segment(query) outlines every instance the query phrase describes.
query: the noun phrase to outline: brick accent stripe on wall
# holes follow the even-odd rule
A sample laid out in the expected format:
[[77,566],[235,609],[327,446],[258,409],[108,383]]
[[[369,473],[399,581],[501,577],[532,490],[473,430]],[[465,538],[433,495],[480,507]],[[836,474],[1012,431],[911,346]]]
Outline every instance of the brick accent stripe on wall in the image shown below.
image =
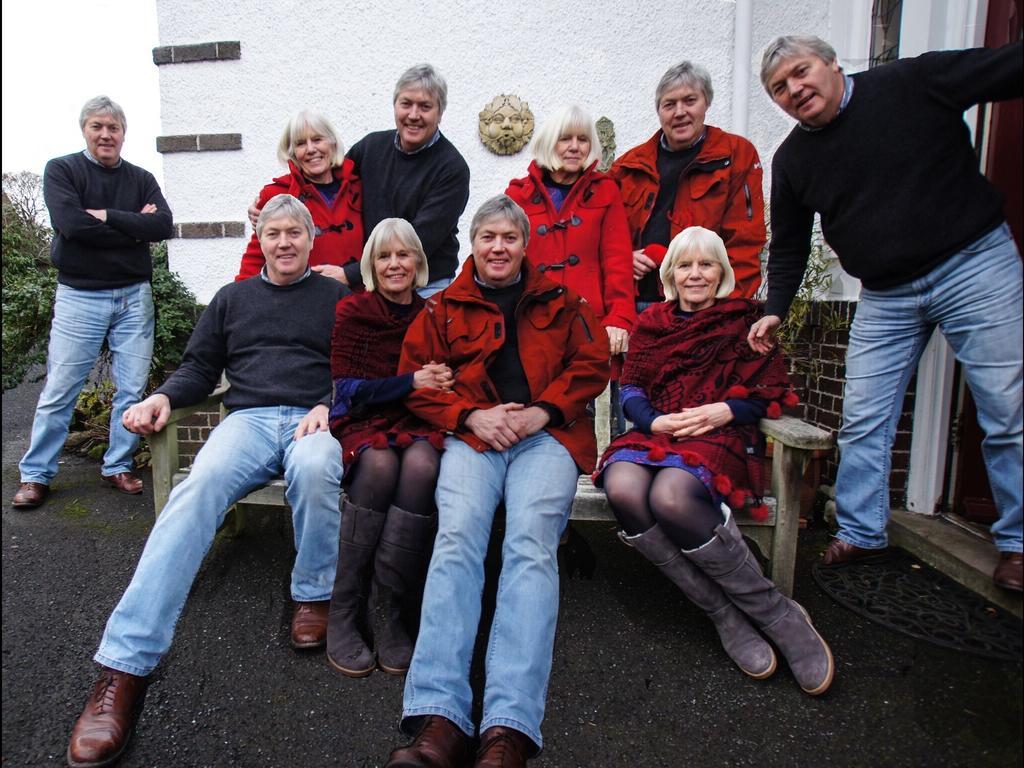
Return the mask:
[[158,66],[172,64],[207,61],[237,60],[241,58],[241,50],[240,41],[221,41],[184,45],[154,47],[152,52],[153,62]]
[[242,135],[238,133],[225,133],[223,134],[198,134],[157,136],[156,141],[156,150],[161,153],[219,151],[233,151],[242,149]]
[[174,225],[174,233],[173,237],[187,239],[222,238],[238,238],[246,236],[245,225],[243,221],[227,221],[223,222],[196,222],[178,223]]

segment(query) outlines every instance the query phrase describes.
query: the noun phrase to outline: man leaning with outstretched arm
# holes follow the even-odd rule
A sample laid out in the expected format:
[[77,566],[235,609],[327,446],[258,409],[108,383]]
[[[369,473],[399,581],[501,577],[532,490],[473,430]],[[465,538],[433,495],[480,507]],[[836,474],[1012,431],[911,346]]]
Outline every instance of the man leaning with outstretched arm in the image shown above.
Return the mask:
[[844,73],[831,46],[817,37],[780,36],[764,52],[760,80],[775,103],[799,122],[775,154],[772,167],[771,236],[765,316],[753,325],[748,339],[755,350],[768,350],[802,280],[807,261],[814,213],[820,213],[823,233],[846,271],[861,280],[863,285],[849,341],[836,494],[839,532],[824,554],[824,566],[873,558],[886,548],[892,445],[905,391],[934,328],[938,326],[963,366],[985,435],[982,450],[1000,519],[990,528],[1000,555],[993,579],[1000,588],[1022,590],[1022,260],[1004,217],[1001,196],[982,175],[962,112],[979,103],[1020,97],[1024,88],[1024,63],[1020,41],[1002,48],[931,52],[850,76]]
[[170,647],[175,625],[203,559],[228,508],[251,491],[283,473],[287,484],[286,497],[292,510],[296,552],[290,589],[294,605],[290,644],[299,650],[324,646],[329,602],[336,566],[340,522],[339,501],[342,470],[340,446],[327,429],[332,384],[328,359],[336,302],[350,291],[335,280],[312,273],[307,263],[315,228],[307,208],[294,197],[279,194],[264,205],[256,227],[266,263],[260,275],[221,287],[201,317],[187,347],[182,364],[153,395],[125,411],[124,426],[143,435],[162,430],[173,408],[201,402],[215,387],[223,370],[231,386],[223,400],[229,411],[197,455],[188,478],[174,488],[149,537],[133,579],[110,618],[94,660],[102,667],[89,699],[72,732],[66,758],[71,768],[95,768],[116,763],[125,749],[142,703],[148,677]]
[[122,493],[137,494],[143,491],[143,481],[131,471],[138,438],[120,424],[125,407],[141,398],[148,380],[154,339],[154,310],[151,286],[152,266],[149,244],[172,236],[172,214],[153,175],[121,158],[127,125],[123,109],[104,95],[89,100],[80,111],[80,124],[86,149],[47,162],[43,177],[43,193],[53,231],[50,257],[59,274],[47,358],[47,378],[35,412],[29,449],[19,464],[21,484],[11,503],[17,509],[34,509],[45,502],[58,469],[58,459],[68,433],[75,403],[106,341],[111,354],[111,373],[115,389],[111,410],[109,445],[102,460],[101,479]]

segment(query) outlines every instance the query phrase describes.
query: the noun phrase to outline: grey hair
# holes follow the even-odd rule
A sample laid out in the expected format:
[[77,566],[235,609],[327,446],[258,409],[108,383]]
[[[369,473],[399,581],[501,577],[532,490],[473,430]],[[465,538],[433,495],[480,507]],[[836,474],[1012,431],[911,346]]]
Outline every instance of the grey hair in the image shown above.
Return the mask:
[[704,67],[685,60],[669,69],[662,77],[657,87],[655,102],[656,110],[660,108],[660,102],[665,93],[677,87],[684,85],[700,89],[710,107],[713,99],[713,89],[710,75]]
[[779,36],[765,48],[762,57],[760,76],[761,82],[766,91],[771,96],[768,85],[768,81],[775,70],[783,60],[809,54],[816,56],[829,65],[838,59],[835,49],[827,42],[816,36],[802,35]]
[[529,241],[530,225],[529,219],[521,207],[507,195],[500,194],[485,201],[479,208],[473,216],[470,227],[470,241],[474,241],[478,232],[485,222],[496,219],[504,219],[509,221],[518,228],[523,238],[524,248]]
[[305,205],[292,195],[286,194],[279,194],[269,199],[260,212],[255,227],[257,238],[261,238],[263,230],[267,222],[280,218],[289,217],[305,226],[310,238],[311,244],[315,236],[315,230],[311,214]]
[[590,151],[584,161],[585,168],[601,153],[594,120],[586,110],[577,105],[571,105],[555,112],[541,127],[534,136],[532,143],[534,157],[540,167],[550,171],[559,171],[562,167],[562,162],[556,151],[557,142],[567,134],[584,133],[590,141]]
[[439,107],[439,113],[443,114],[447,105],[447,84],[445,80],[432,65],[425,63],[408,68],[399,78],[395,86],[393,98],[393,103],[396,103],[401,92],[407,90],[422,90],[430,93],[437,102]]
[[295,144],[308,135],[318,135],[323,137],[333,144],[334,148],[331,160],[331,167],[337,167],[343,163],[345,150],[336,130],[329,120],[321,113],[309,110],[302,110],[290,118],[279,140],[277,152],[279,160],[286,165],[289,160],[295,161]]
[[404,218],[384,218],[374,227],[364,247],[360,263],[360,271],[364,287],[368,291],[373,291],[378,287],[375,269],[373,263],[375,258],[394,241],[401,243],[407,250],[416,252],[418,258],[413,288],[425,287],[429,281],[428,264],[421,241],[412,225]]
[[121,106],[105,95],[99,95],[87,101],[82,108],[80,114],[80,129],[84,129],[87,120],[90,115],[97,114],[106,114],[119,121],[123,132],[127,132],[127,123],[125,114]]
[[723,271],[722,278],[715,296],[716,299],[727,298],[735,288],[735,275],[729,260],[726,248],[720,235],[703,227],[693,226],[683,230],[672,239],[664,257],[660,269],[660,274],[666,301],[677,300],[678,294],[673,273],[677,262],[685,254],[695,252],[706,257],[716,258]]

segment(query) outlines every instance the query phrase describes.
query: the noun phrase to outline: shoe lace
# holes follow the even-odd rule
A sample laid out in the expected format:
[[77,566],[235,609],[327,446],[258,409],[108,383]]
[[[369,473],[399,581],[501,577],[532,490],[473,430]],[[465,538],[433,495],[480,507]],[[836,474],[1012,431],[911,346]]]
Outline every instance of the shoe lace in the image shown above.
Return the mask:
[[103,674],[97,682],[94,696],[95,708],[96,714],[103,714],[113,709],[114,703],[119,685],[119,677],[112,672],[108,672]]

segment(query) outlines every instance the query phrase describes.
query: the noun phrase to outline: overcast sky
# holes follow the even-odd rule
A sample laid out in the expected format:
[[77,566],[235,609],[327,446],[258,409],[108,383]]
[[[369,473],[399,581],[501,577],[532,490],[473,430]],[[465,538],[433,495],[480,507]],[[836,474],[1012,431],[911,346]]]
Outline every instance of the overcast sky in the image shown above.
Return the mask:
[[155,151],[155,138],[160,131],[157,67],[152,63],[152,48],[158,45],[155,0],[10,0],[2,3],[2,166],[3,172],[29,170],[40,174],[47,159],[85,148],[77,120],[82,105],[94,95],[105,94],[121,105],[129,122],[122,156],[150,171],[162,182],[161,156]]

